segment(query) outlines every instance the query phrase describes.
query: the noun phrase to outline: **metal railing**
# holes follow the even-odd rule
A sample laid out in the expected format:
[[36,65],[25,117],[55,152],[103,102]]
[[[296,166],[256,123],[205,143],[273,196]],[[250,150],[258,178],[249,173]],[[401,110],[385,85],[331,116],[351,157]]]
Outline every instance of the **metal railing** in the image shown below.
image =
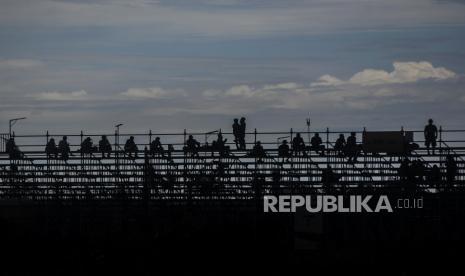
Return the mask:
[[[465,131],[457,130],[445,130],[439,128],[437,155],[427,155],[423,138],[423,131],[413,131],[416,135],[414,142],[420,144],[415,155],[360,152],[358,162],[348,163],[348,158],[334,150],[333,146],[340,133],[348,135],[353,131],[314,131],[260,132],[256,130],[246,133],[247,150],[236,149],[232,133],[222,132],[223,137],[228,139],[226,144],[231,150],[226,154],[210,147],[217,133],[203,132],[190,133],[186,131],[179,133],[114,133],[106,135],[112,145],[112,151],[109,157],[96,152],[89,154],[79,152],[82,141],[87,137],[93,138],[96,145],[103,134],[87,133],[82,131],[78,134],[67,134],[74,155],[67,160],[46,156],[45,145],[52,137],[59,141],[63,135],[50,133],[31,135],[14,135],[15,142],[23,153],[23,158],[10,158],[6,153],[0,154],[0,196],[13,194],[30,195],[36,197],[85,198],[90,195],[95,198],[103,198],[123,195],[138,198],[146,194],[153,198],[175,197],[180,198],[187,197],[191,198],[200,197],[207,189],[209,196],[224,197],[253,197],[255,192],[268,193],[278,190],[287,192],[306,191],[322,192],[328,183],[323,183],[323,175],[330,168],[340,177],[330,185],[334,189],[343,191],[369,186],[391,188],[402,188],[398,170],[402,159],[407,158],[421,161],[425,165],[425,175],[421,176],[422,181],[426,181],[433,165],[439,165],[441,172],[445,173],[444,156],[450,154],[454,155],[458,164],[458,175],[455,183],[451,187],[458,188],[464,186],[465,174],[464,158],[465,154]],[[300,132],[303,139],[312,136],[318,132],[325,145],[324,155],[307,148],[306,155],[283,157],[278,155],[277,142],[285,137],[290,141]],[[185,150],[185,142],[191,134],[203,144],[195,156]],[[124,150],[124,141],[133,135],[139,148],[138,157],[130,156]],[[262,158],[252,155],[250,151],[257,141],[261,141],[267,155]],[[164,152],[150,152],[150,143],[158,136],[164,145]],[[365,129],[361,131],[355,131],[359,145]],[[173,145],[173,150],[168,151],[167,144]]]

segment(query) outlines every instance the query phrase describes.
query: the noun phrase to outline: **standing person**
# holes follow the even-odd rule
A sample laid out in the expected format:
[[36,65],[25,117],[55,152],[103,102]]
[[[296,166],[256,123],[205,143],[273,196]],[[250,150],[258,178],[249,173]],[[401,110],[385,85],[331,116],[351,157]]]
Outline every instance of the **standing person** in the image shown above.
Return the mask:
[[438,134],[438,132],[437,128],[433,123],[433,119],[429,119],[428,121],[428,125],[425,126],[424,131],[425,145],[427,148],[428,156],[430,153],[430,145],[432,148],[432,153],[434,156],[435,152],[436,142]]
[[236,117],[232,126],[234,138],[234,141],[237,149],[240,149],[241,131],[241,128],[239,124],[239,121]]
[[110,158],[110,156],[112,149],[111,145],[106,135],[102,135],[104,136],[101,136],[101,140],[99,142],[99,150],[101,153],[102,154],[102,158],[105,158],[105,153],[107,153],[107,158]]
[[246,149],[245,134],[246,136],[246,120],[243,116],[240,120],[240,125],[239,129],[240,137],[239,142],[241,151]]
[[73,155],[71,152],[69,143],[67,141],[67,136],[63,136],[61,141],[60,141],[58,146],[58,150],[62,159],[64,160],[68,160],[70,154]]

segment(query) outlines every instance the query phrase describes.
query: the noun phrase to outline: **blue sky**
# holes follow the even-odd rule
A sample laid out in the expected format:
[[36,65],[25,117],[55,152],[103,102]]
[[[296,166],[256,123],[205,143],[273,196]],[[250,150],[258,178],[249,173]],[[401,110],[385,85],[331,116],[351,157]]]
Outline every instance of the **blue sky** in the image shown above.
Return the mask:
[[465,96],[465,1],[412,0],[408,1],[354,0],[294,0],[288,1],[266,0],[191,0],[187,1],[115,0],[78,1],[74,0],[0,0],[0,129],[6,130],[8,118],[27,115],[27,120],[18,125],[17,132],[28,133],[46,130],[71,132],[83,129],[90,131],[112,131],[115,122],[125,122],[126,131],[160,130],[169,131],[184,129],[201,130],[228,128],[233,117],[248,116],[251,128],[282,130],[304,128],[305,117],[311,115],[315,128],[347,129],[367,127],[371,129],[398,129],[401,125],[418,130],[430,116],[447,128],[463,128]]

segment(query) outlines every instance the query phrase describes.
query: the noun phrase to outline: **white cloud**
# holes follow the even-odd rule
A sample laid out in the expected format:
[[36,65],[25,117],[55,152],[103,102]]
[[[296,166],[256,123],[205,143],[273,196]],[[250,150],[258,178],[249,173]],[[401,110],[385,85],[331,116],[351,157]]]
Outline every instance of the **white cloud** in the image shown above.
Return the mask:
[[167,90],[163,88],[159,87],[150,87],[148,88],[130,88],[126,91],[120,94],[126,98],[127,98],[135,100],[150,99],[164,99],[178,97],[182,97],[186,96],[185,92],[182,90]]
[[367,86],[385,84],[392,84],[413,83],[422,80],[430,79],[435,80],[444,80],[453,78],[457,76],[454,72],[443,67],[434,67],[430,62],[423,61],[419,62],[394,62],[393,65],[394,69],[391,73],[383,70],[368,69],[358,72],[352,76],[349,80],[345,81],[341,80],[336,77],[329,75],[324,75],[310,85],[313,87],[324,86],[336,86],[344,84],[354,84],[363,86]]
[[42,61],[30,59],[5,59],[1,60],[0,58],[0,68],[9,69],[27,69],[32,68],[43,65]]
[[333,76],[327,74],[322,76],[315,82],[311,83],[312,88],[313,87],[324,86],[335,86],[340,85],[345,83],[345,82]]
[[167,91],[161,88],[157,87],[154,87],[150,88],[131,88],[120,94],[131,98],[144,98],[157,99],[166,97],[169,93]]
[[289,92],[296,93],[300,92],[302,89],[306,89],[302,85],[292,82],[286,82],[288,83],[266,84],[258,87],[254,87],[249,85],[240,85],[234,86],[226,90],[222,93],[218,91],[207,90],[203,92],[203,96],[211,97],[221,95],[229,97],[233,97],[252,98],[266,100],[273,100],[277,98],[288,96]]
[[76,101],[87,100],[88,98],[88,93],[84,90],[78,90],[80,91],[66,92],[47,92],[39,93],[39,94],[34,97],[39,100],[52,101]]

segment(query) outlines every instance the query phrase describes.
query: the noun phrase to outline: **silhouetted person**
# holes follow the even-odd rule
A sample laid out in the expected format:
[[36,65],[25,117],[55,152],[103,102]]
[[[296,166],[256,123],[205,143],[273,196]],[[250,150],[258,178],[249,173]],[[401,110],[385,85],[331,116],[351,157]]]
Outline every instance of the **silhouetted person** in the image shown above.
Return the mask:
[[150,147],[150,152],[153,157],[156,154],[162,154],[160,155],[164,156],[164,149],[162,144],[160,140],[160,137],[156,137],[154,141],[151,142]]
[[424,130],[425,146],[427,147],[427,151],[429,155],[430,153],[430,145],[432,148],[432,153],[434,156],[435,152],[436,142],[438,134],[438,132],[437,127],[433,124],[433,120],[431,119],[428,120],[428,125],[426,125]]
[[234,141],[237,149],[241,149],[240,145],[241,137],[241,126],[239,125],[239,121],[236,117],[232,126],[234,138]]
[[284,161],[284,158],[289,158],[291,156],[290,153],[290,148],[288,144],[287,140],[283,140],[281,144],[278,148],[278,156],[283,158]]
[[67,136],[63,136],[62,140],[60,141],[58,146],[58,150],[60,154],[60,157],[64,160],[68,160],[70,154],[73,155],[71,152],[70,146],[68,142],[67,141]]
[[346,146],[346,141],[344,135],[345,134],[340,134],[338,139],[336,140],[334,148],[338,154],[338,155],[342,156],[343,154],[343,152]]
[[310,142],[311,146],[311,149],[315,151],[315,152],[321,154],[319,155],[324,155],[325,145],[324,147],[323,142],[320,136],[319,137],[319,133],[315,133],[313,137],[312,137]]
[[262,162],[262,158],[266,156],[266,153],[260,141],[257,141],[254,146],[251,152],[251,156],[258,158],[258,162]]
[[50,158],[55,157],[53,158],[58,158],[58,148],[57,146],[54,138],[51,138],[47,143],[45,150],[47,157]]
[[112,147],[106,135],[102,135],[104,136],[101,136],[101,140],[99,142],[99,151],[102,155],[102,158],[106,157],[105,156],[105,154],[107,154],[107,158],[109,158],[112,150]]
[[349,158],[349,162],[356,162],[357,160],[359,148],[356,140],[356,134],[355,132],[351,132],[351,135],[347,138],[346,149],[346,154]]
[[128,153],[129,157],[132,157],[132,153],[134,153],[134,156],[137,157],[138,155],[138,148],[134,140],[134,136],[130,136],[130,137],[126,142],[124,148],[125,152]]
[[295,156],[299,156],[301,153],[305,156],[306,155],[305,150],[305,143],[303,139],[300,134],[301,133],[297,133],[296,135],[297,136],[293,138],[292,143],[292,147],[293,153]]
[[187,152],[190,152],[192,156],[199,156],[198,152],[200,147],[200,143],[191,135],[189,135],[189,137],[187,141],[186,142],[186,148]]
[[322,178],[321,180],[324,185],[328,187],[325,188],[331,188],[330,185],[338,182],[340,177],[333,171],[331,166],[329,164],[328,167],[322,170]]
[[226,145],[227,139],[223,139],[223,136],[221,132],[219,132],[217,136],[217,140],[215,141],[213,141],[212,146],[213,150],[214,150],[218,151],[221,156],[225,155],[227,151]]
[[10,137],[5,146],[6,152],[7,153],[8,153],[10,159],[14,159],[21,158],[21,151],[20,151],[18,146],[17,146],[13,137]]
[[246,136],[246,120],[243,116],[240,120],[239,129],[239,143],[241,151],[246,149],[245,134]]
[[84,139],[84,140],[81,144],[81,155],[87,154],[91,154],[93,150],[93,143],[91,138],[89,137],[88,137]]
[[445,162],[446,170],[446,180],[448,184],[453,184],[455,180],[457,174],[458,168],[457,164],[453,156],[452,155],[448,155],[446,159],[446,164]]

